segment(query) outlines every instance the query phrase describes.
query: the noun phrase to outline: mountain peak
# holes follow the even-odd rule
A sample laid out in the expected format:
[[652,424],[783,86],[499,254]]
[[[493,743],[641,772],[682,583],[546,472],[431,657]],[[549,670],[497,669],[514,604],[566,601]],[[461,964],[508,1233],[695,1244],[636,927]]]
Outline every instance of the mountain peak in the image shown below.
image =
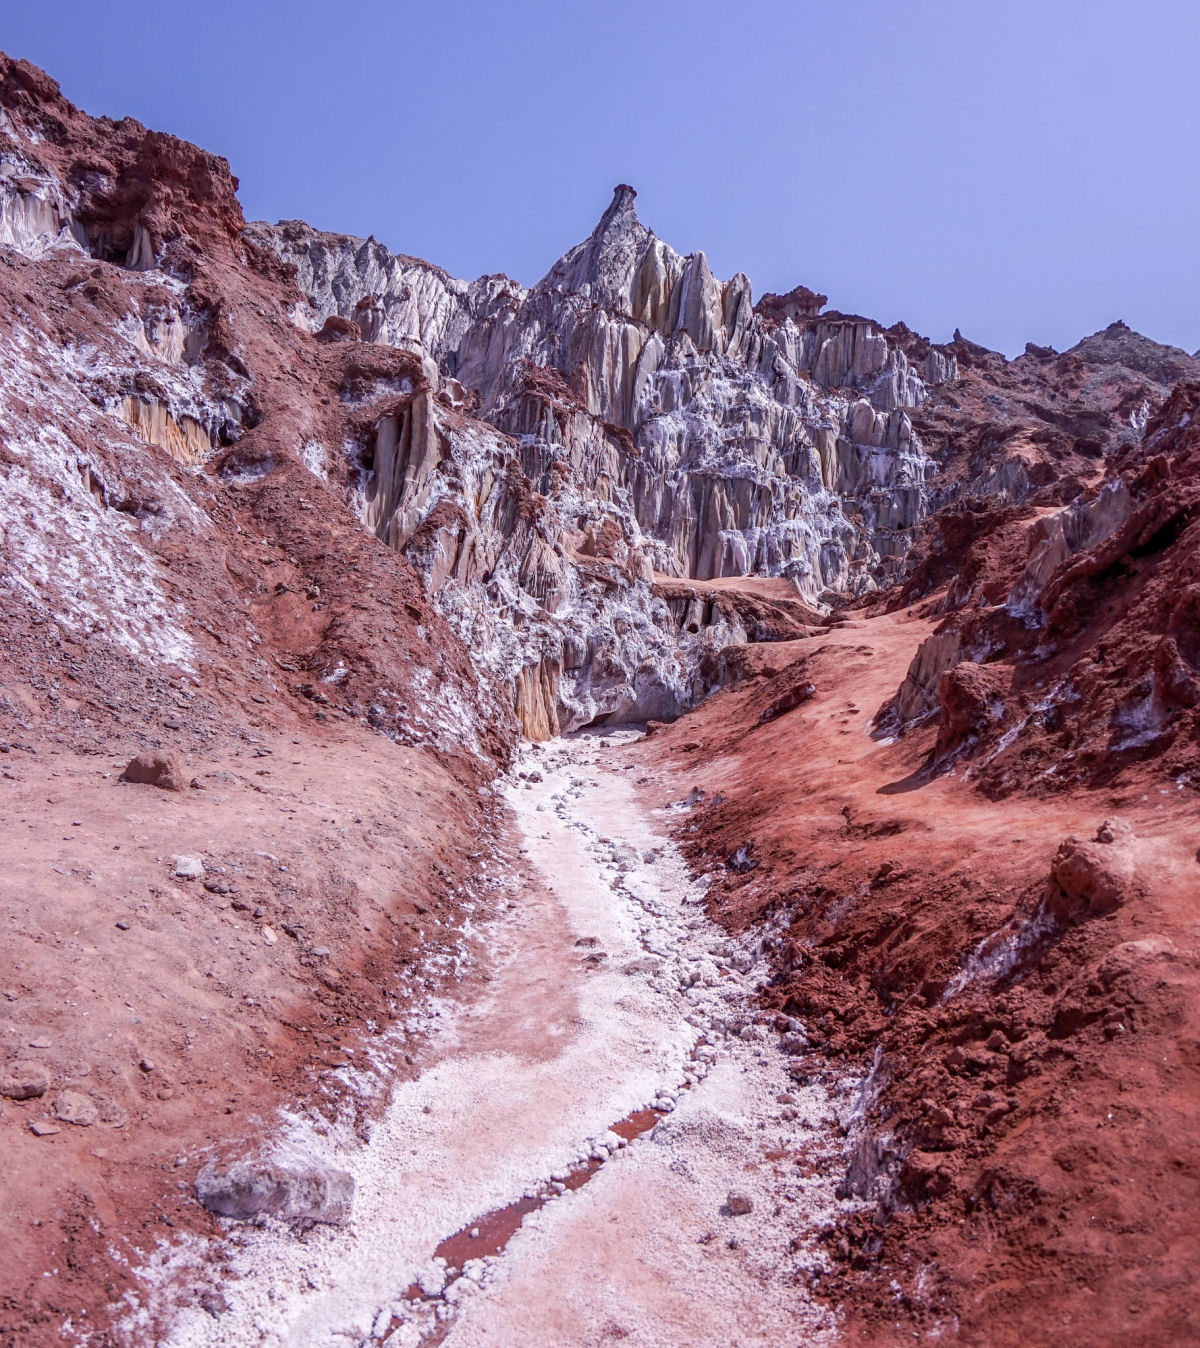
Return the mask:
[[606,209],[593,233],[593,237],[607,232],[615,226],[622,230],[634,227],[640,227],[634,203],[637,195],[636,191],[631,185],[621,183],[614,188],[612,200]]
[[618,184],[608,205],[590,236],[572,249],[551,268],[541,285],[562,293],[580,293],[600,304],[612,305],[628,290],[634,268],[650,239],[650,234],[639,221],[635,206],[636,190],[627,184]]

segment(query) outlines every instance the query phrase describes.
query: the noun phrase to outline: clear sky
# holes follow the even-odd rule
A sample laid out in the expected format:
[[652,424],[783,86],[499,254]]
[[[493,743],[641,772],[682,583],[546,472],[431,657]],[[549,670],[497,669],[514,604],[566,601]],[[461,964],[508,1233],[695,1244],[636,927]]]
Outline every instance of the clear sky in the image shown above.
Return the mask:
[[0,21],[0,47],[47,68],[70,98],[93,114],[130,115],[225,155],[238,175],[247,218],[304,218],[316,226],[375,237],[466,277],[501,270],[529,285],[592,227],[620,180],[636,186],[640,218],[681,252],[703,247],[719,277],[745,270],[757,294],[803,283],[828,294],[832,305],[948,339],[956,326],[973,339],[1015,355],[1028,340],[1061,348],[1115,319],[1193,352],[1200,343],[1200,2],[1176,0],[797,0],[792,3],[632,0],[550,4],[538,0],[342,1],[39,0],[7,9]]

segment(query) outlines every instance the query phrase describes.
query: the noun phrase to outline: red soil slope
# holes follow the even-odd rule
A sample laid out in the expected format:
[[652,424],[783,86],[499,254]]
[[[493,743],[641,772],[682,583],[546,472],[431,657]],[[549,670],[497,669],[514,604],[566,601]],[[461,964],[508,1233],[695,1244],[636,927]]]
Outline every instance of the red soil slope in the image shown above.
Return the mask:
[[[42,72],[0,56],[0,106],[15,137],[0,146],[71,186],[94,256],[60,248],[36,260],[0,247],[0,376],[6,387],[0,427],[0,905],[0,1070],[26,1072],[45,1089],[27,1099],[0,1098],[1,1197],[9,1220],[0,1250],[0,1343],[57,1343],[64,1318],[99,1335],[133,1284],[129,1268],[174,1228],[213,1224],[181,1188],[208,1147],[252,1148],[282,1100],[331,1114],[372,1104],[345,1099],[331,1068],[405,1014],[400,988],[421,991],[421,962],[450,943],[487,821],[477,789],[508,758],[516,727],[510,707],[491,701],[407,562],[368,535],[338,489],[349,466],[331,454],[327,478],[300,461],[306,442],[341,446],[421,377],[418,362],[388,348],[322,343],[288,319],[299,292],[278,265],[243,242],[234,182],[224,161],[128,120],[91,119],[69,105]],[[182,389],[230,415],[198,468],[179,429],[154,443],[117,412],[123,400],[160,410]],[[173,756],[184,766],[182,792],[118,781],[122,766],[144,750]],[[125,267],[138,229],[174,275]],[[190,333],[184,356],[146,346],[146,336],[175,326]],[[200,857],[203,878],[176,878],[173,857]],[[57,1117],[62,1098],[83,1097],[77,1124]]]
[[[1200,965],[1196,921],[1196,797],[1157,775],[1125,773],[1119,786],[991,801],[954,769],[933,777],[923,770],[938,733],[932,724],[893,744],[871,737],[873,713],[898,683],[932,621],[894,614],[855,620],[787,648],[795,663],[721,694],[647,742],[641,752],[658,801],[703,792],[678,831],[695,864],[709,873],[711,913],[733,929],[766,922],[772,977],[761,991],[766,1004],[804,1021],[812,1040],[811,1071],[831,1052],[873,1071],[846,1185],[866,1200],[856,1229],[829,1232],[835,1267],[826,1290],[850,1315],[850,1336],[872,1344],[907,1341],[915,1331],[982,1345],[1079,1342],[1177,1345],[1200,1338],[1192,1281],[1200,1254]],[[1116,819],[1115,840],[1058,856],[1064,838],[1092,839],[1107,819]]]

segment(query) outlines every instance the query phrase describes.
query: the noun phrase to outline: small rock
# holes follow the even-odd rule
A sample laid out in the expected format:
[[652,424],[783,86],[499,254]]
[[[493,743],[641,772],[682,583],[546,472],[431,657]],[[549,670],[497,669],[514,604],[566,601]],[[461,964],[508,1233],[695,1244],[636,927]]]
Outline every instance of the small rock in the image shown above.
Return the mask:
[[342,1224],[349,1219],[355,1190],[355,1179],[348,1172],[317,1165],[305,1168],[295,1168],[272,1163],[241,1160],[221,1169],[212,1160],[200,1171],[195,1184],[197,1198],[207,1210],[221,1216],[247,1221],[265,1215],[288,1220],[302,1219],[329,1224]]
[[215,1319],[229,1310],[228,1304],[224,1296],[216,1290],[208,1289],[199,1295],[198,1302],[200,1307]]
[[1126,843],[1131,841],[1133,835],[1131,826],[1125,821],[1114,817],[1104,820],[1097,831],[1096,841],[1105,844],[1112,844],[1116,842]]
[[120,780],[134,783],[151,785],[160,789],[179,792],[185,789],[185,776],[179,760],[174,756],[163,754],[142,754],[133,758],[122,772]]
[[0,1095],[19,1100],[39,1097],[48,1089],[50,1077],[47,1070],[40,1062],[18,1061],[8,1065],[0,1071]]
[[274,945],[278,939],[277,935],[272,927],[265,925],[260,928],[260,933],[264,941],[270,945]]
[[123,1129],[127,1123],[127,1116],[125,1110],[116,1102],[106,1095],[96,1095],[92,1097],[98,1111],[100,1123],[114,1129]]
[[720,981],[720,972],[713,961],[705,959],[700,961],[693,969],[693,982],[698,982],[710,987],[717,985]]
[[739,874],[744,874],[758,867],[759,861],[750,855],[750,845],[743,843],[738,848],[734,854],[726,860],[726,868]]
[[142,1058],[139,1063],[139,1067],[141,1071],[148,1074],[154,1072],[154,1064],[149,1058]]
[[34,1135],[40,1137],[48,1136],[59,1133],[61,1130],[55,1125],[46,1121],[40,1120],[35,1120],[30,1122],[29,1126]]
[[735,1216],[749,1214],[753,1209],[753,1202],[746,1194],[735,1191],[730,1191],[727,1196],[726,1205],[730,1214]]
[[631,975],[641,973],[652,973],[658,970],[662,964],[661,958],[650,955],[646,955],[625,964],[622,968],[622,974]]
[[1100,831],[1110,830],[1112,841],[1082,842],[1073,836],[1064,840],[1053,859],[1049,881],[1041,902],[1041,910],[1061,923],[1075,923],[1113,913],[1139,891],[1134,869],[1128,833],[1117,830],[1110,820]]
[[954,1178],[942,1155],[914,1148],[908,1153],[900,1172],[899,1181],[904,1193],[916,1202],[944,1196],[953,1188]]
[[194,856],[182,855],[173,858],[173,873],[176,878],[192,880],[202,878],[204,874],[204,867],[201,858]]
[[215,894],[224,895],[230,893],[230,887],[224,881],[217,879],[209,879],[204,881],[204,889],[208,892]]
[[52,1041],[46,1037],[39,1037],[29,1040],[27,1046],[38,1049],[48,1049],[52,1047]]
[[118,930],[127,931],[130,929],[130,923],[123,919],[116,921],[115,925]]
[[68,1090],[60,1092],[55,1098],[53,1107],[56,1117],[61,1121],[84,1127],[91,1126],[99,1122],[99,1112],[89,1097],[83,1093]]

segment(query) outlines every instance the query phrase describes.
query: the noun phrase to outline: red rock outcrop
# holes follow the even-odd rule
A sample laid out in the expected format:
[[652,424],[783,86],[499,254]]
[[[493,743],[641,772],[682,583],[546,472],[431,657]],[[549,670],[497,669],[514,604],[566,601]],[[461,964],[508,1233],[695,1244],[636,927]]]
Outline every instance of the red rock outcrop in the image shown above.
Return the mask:
[[[1200,744],[1200,645],[1195,636],[1200,589],[1200,429],[1200,385],[1180,384],[1148,424],[1144,437],[1112,458],[1104,478],[1055,514],[1016,514],[968,546],[963,563],[970,568],[979,552],[991,558],[993,578],[971,603],[953,600],[960,577],[923,611],[937,613],[952,605],[904,686],[881,712],[881,723],[891,731],[939,707],[947,738],[937,746],[940,756],[966,714],[972,718],[971,773],[990,793],[1047,792],[1137,779],[1148,763],[1176,789],[1196,787],[1195,763]],[[989,684],[993,713],[964,712],[959,684]],[[933,648],[954,652],[960,662],[952,679],[932,659]],[[1024,554],[1013,544],[1024,533]],[[934,698],[932,680],[942,679]]]

